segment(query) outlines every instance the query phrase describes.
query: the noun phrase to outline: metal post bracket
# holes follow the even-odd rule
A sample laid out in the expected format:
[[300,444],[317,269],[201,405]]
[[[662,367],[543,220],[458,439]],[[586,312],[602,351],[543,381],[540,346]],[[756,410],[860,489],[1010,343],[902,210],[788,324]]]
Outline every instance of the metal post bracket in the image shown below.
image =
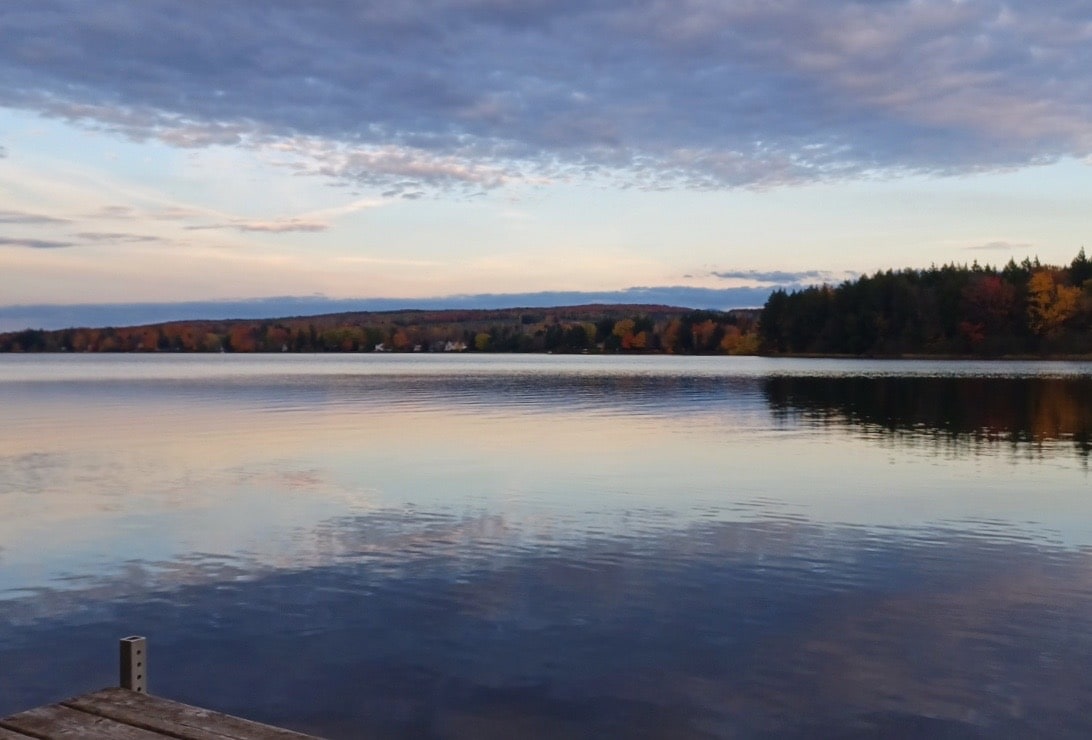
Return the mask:
[[147,641],[145,637],[139,636],[131,636],[120,639],[120,687],[141,693],[147,693]]

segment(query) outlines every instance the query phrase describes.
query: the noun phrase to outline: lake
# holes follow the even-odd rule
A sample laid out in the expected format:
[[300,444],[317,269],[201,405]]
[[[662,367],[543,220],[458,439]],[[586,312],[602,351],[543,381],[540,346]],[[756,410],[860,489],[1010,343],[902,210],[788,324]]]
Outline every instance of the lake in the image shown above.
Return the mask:
[[116,683],[117,638],[136,633],[149,637],[151,693],[335,738],[1089,737],[1092,729],[1092,364],[584,356],[377,355],[229,355],[0,355],[0,715]]

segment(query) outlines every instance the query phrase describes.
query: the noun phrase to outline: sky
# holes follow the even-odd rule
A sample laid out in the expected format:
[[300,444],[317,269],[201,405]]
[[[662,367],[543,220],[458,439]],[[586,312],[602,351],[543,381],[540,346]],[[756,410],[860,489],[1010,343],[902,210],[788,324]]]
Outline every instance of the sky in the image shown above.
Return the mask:
[[759,306],[773,288],[837,282],[881,269],[977,262],[996,265],[1030,256],[1052,264],[1067,264],[1086,243],[1092,191],[1092,14],[1082,0],[869,0],[408,0],[390,1],[6,0],[0,4],[0,329],[136,323],[169,319],[291,315],[358,309],[522,306],[596,302],[650,302],[709,308]]

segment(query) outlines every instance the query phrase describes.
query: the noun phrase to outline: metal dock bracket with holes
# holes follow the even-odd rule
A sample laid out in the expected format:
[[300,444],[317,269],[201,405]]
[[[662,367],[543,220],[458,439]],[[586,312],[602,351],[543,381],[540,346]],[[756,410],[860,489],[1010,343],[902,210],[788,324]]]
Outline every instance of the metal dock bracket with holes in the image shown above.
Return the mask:
[[120,687],[140,693],[147,693],[147,641],[145,637],[139,636],[129,636],[121,639],[119,644],[120,650]]

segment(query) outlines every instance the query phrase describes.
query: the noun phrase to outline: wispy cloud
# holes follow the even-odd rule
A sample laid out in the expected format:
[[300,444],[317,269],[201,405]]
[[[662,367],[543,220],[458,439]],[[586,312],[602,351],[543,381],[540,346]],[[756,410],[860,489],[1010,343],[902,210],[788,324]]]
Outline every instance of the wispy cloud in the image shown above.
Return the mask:
[[522,178],[511,164],[503,165],[478,160],[473,151],[458,151],[448,154],[441,154],[416,147],[400,145],[372,146],[344,145],[311,137],[293,137],[280,140],[270,146],[280,157],[279,164],[302,174],[318,175],[369,185],[388,186],[384,196],[414,197],[418,189],[425,187],[461,188],[475,190],[489,190]]
[[[315,212],[306,216],[263,220],[239,218],[231,218],[213,223],[192,223],[180,227],[186,230],[234,230],[242,232],[286,233],[291,232],[318,232],[327,230],[330,226],[323,216],[336,217],[372,206],[377,202],[360,200],[346,205]],[[181,205],[142,209],[126,206],[113,205],[101,208],[84,216],[89,221],[132,221],[143,220],[184,222],[225,216],[225,214],[191,208]],[[89,232],[77,234],[84,239],[102,241],[158,241],[159,237],[120,232]]]
[[230,229],[245,232],[285,233],[292,232],[320,232],[329,229],[329,224],[319,221],[296,219],[287,219],[285,220],[259,221],[233,221],[225,223],[192,225],[183,227],[188,230],[207,230]]
[[208,214],[198,210],[181,206],[166,206],[147,209],[140,209],[126,205],[108,205],[83,215],[82,218],[93,220],[110,220],[123,221],[151,219],[161,221],[179,221],[207,217]]
[[773,270],[768,271],[752,270],[719,270],[711,271],[706,275],[734,283],[755,284],[771,287],[795,288],[821,284],[836,284],[859,277],[860,273],[852,271],[834,271],[814,270],[791,271]]
[[55,225],[68,223],[67,219],[49,216],[41,214],[17,211],[0,210],[0,223],[7,224],[38,225]]
[[0,246],[4,246],[43,250],[48,249],[59,249],[73,247],[75,243],[51,240],[13,237],[0,237]]
[[753,281],[762,283],[783,284],[791,284],[809,282],[818,282],[829,281],[836,278],[834,274],[827,271],[814,270],[798,271],[773,271],[737,270],[735,271],[713,271],[710,275],[720,278]]
[[1027,253],[1034,248],[1034,245],[1027,243],[1018,243],[1003,241],[993,241],[987,243],[969,246],[964,249],[975,251],[1019,252],[1023,253]]
[[178,221],[196,218],[202,215],[198,210],[177,206],[171,206],[153,210],[149,213],[149,217],[156,220],[165,221]]
[[80,232],[74,235],[80,239],[93,242],[128,243],[155,242],[164,241],[161,237],[149,235],[118,232]]
[[386,203],[382,200],[373,198],[356,199],[347,204],[311,211],[298,217],[303,220],[323,220],[336,218],[380,207]]
[[109,206],[104,206],[97,210],[86,215],[85,218],[94,219],[125,220],[137,219],[140,215],[136,209],[129,206],[111,205]]
[[862,3],[849,0],[785,0],[778,3],[634,0],[516,3],[498,0],[300,3],[274,0],[260,14],[247,4],[105,0],[91,4],[11,0],[0,5],[0,104],[178,147],[243,146],[264,150],[300,172],[371,185],[405,196],[436,188],[486,189],[542,178],[602,177],[635,187],[766,187],[821,180],[917,173],[961,173],[1020,166],[1092,154],[1092,31],[1084,4],[1067,0],[1034,2],[914,0]]

